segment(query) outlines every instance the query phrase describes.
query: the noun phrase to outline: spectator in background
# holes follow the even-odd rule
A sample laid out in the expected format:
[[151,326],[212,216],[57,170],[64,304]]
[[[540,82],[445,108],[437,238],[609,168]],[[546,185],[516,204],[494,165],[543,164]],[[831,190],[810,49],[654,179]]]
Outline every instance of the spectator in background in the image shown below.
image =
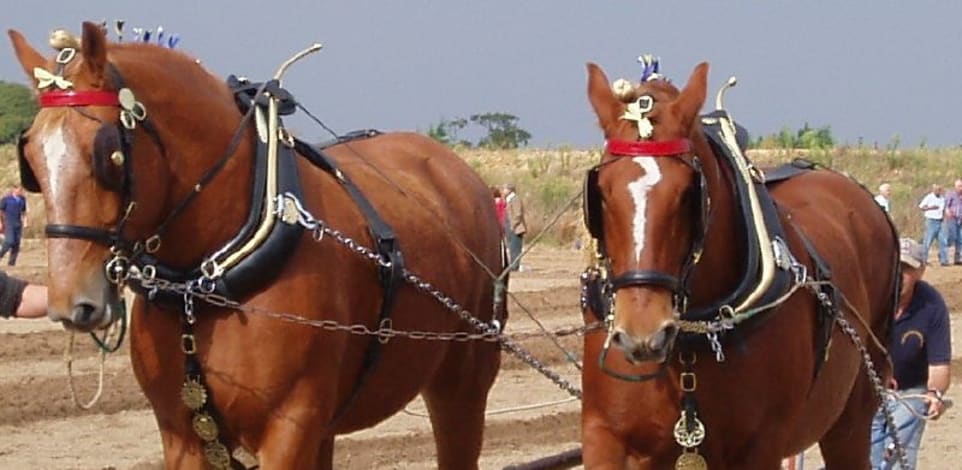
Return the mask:
[[900,256],[902,271],[901,295],[894,316],[887,346],[893,366],[893,377],[889,385],[897,400],[886,399],[881,404],[871,426],[871,461],[873,470],[899,468],[895,457],[892,453],[894,448],[885,416],[884,407],[891,413],[899,442],[905,451],[910,469],[915,469],[917,456],[926,421],[938,419],[946,409],[943,396],[950,386],[951,336],[949,312],[942,296],[935,288],[921,279],[925,271],[926,262],[925,253],[915,240],[904,238],[900,241]]
[[946,241],[943,235],[942,224],[945,211],[945,200],[942,186],[938,184],[933,184],[930,192],[923,198],[918,207],[922,210],[925,221],[925,230],[922,242],[922,249],[927,259],[932,243],[937,240],[939,249],[938,256],[941,266],[949,266],[947,256]]
[[[962,265],[962,237],[960,233],[960,228],[962,228],[962,179],[957,179],[954,183],[954,188],[946,193],[945,198],[945,211],[942,225],[943,237],[946,242],[946,251],[954,246],[954,265]],[[946,261],[948,261],[948,253],[946,253]]]
[[22,232],[26,225],[26,218],[27,204],[22,189],[19,185],[15,185],[7,195],[0,200],[0,228],[4,233],[5,238],[0,253],[0,259],[9,251],[8,265],[15,266],[20,249]]
[[525,219],[524,208],[522,201],[516,192],[514,184],[508,183],[503,186],[502,191],[507,207],[507,212],[505,228],[505,236],[508,243],[509,257],[512,271],[519,271],[523,268],[520,261],[523,245],[523,239],[527,230]]
[[888,183],[882,183],[878,189],[879,193],[875,196],[875,200],[883,210],[887,213],[891,213],[891,202],[890,198],[891,194],[891,185]]
[[504,229],[506,225],[507,203],[503,197],[500,189],[496,187],[491,187],[492,193],[494,199],[497,221],[502,230],[502,234],[504,234]]

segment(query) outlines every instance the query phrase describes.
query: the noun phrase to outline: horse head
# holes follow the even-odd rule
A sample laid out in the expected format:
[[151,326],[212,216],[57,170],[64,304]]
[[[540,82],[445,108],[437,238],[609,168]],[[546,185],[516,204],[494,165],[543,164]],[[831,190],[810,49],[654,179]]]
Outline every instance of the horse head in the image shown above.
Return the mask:
[[686,306],[688,276],[700,253],[705,227],[704,215],[708,204],[700,162],[692,149],[692,138],[699,130],[698,115],[706,96],[708,64],[703,63],[696,67],[684,89],[680,91],[669,82],[656,75],[636,84],[619,80],[613,89],[603,71],[596,64],[588,64],[588,96],[606,138],[606,148],[600,163],[589,172],[587,209],[589,226],[599,244],[599,251],[608,261],[614,298],[609,335],[612,344],[622,350],[629,362],[652,361],[662,362],[668,357],[679,330],[678,318]]
[[[44,58],[17,30],[9,32],[17,58],[36,86],[40,109],[32,125],[23,135],[20,146],[21,176],[27,188],[43,193],[47,217],[49,316],[71,328],[86,331],[104,327],[120,317],[119,290],[130,260],[119,253],[157,251],[160,238],[150,239],[178,196],[190,192],[200,170],[193,167],[194,174],[177,174],[174,170],[176,164],[193,159],[202,163],[213,157],[184,145],[186,140],[223,139],[225,125],[228,137],[239,116],[224,85],[210,91],[236,119],[218,119],[211,97],[187,92],[209,73],[182,54],[150,44],[109,44],[102,26],[84,22],[82,38],[64,41],[62,36],[50,39],[58,54],[52,59]],[[200,130],[190,113],[173,113],[164,108],[192,109],[183,102],[190,101],[194,109],[205,107],[211,113],[209,125]],[[178,132],[190,126],[194,131]]]

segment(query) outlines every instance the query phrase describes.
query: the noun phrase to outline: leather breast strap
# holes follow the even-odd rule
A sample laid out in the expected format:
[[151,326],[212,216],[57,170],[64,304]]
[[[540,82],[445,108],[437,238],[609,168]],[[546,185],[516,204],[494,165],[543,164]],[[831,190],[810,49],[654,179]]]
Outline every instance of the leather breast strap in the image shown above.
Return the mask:
[[[375,247],[381,258],[390,262],[390,266],[379,266],[378,274],[382,289],[382,303],[379,311],[378,328],[385,327],[389,322],[398,289],[403,283],[405,265],[399,242],[393,229],[379,214],[372,204],[346,173],[342,172],[335,162],[320,149],[297,139],[294,146],[300,154],[317,167],[331,174],[352,199],[366,220],[370,234],[374,241]],[[361,372],[351,392],[332,417],[329,427],[332,431],[357,399],[361,389],[372,376],[382,351],[382,345],[380,338],[372,337],[369,343],[362,362]],[[372,132],[357,133],[358,138],[369,138],[379,134]],[[344,143],[342,139],[335,143]]]

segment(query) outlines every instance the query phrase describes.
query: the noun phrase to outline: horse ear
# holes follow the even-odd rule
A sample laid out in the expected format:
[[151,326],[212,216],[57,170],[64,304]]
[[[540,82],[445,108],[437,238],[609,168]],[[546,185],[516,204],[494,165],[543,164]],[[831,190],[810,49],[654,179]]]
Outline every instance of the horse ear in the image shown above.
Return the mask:
[[34,69],[40,67],[42,68],[46,63],[44,56],[31,46],[20,32],[12,29],[7,31],[10,38],[16,55],[24,71],[31,80],[35,80],[34,75]]
[[98,24],[91,22],[84,22],[83,27],[81,51],[84,61],[85,66],[94,77],[95,82],[100,82],[103,76],[107,60],[106,55],[107,41],[104,29]]
[[602,129],[607,129],[614,125],[617,121],[621,112],[621,103],[614,94],[612,90],[607,77],[603,70],[597,65],[593,63],[587,63],[588,79],[588,98],[597,116]]
[[675,113],[679,118],[684,128],[689,128],[697,117],[704,103],[707,93],[707,79],[709,67],[708,62],[702,62],[695,68],[690,77],[688,82],[677,99],[672,103]]

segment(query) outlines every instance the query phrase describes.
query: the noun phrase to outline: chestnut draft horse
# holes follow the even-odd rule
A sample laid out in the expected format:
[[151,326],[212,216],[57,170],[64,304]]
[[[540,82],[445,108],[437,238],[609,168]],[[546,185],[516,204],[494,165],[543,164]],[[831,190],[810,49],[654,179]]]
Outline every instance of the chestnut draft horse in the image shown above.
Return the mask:
[[[601,213],[585,213],[607,256],[608,289],[613,306],[598,316],[609,318],[609,333],[585,336],[583,448],[586,469],[657,469],[674,468],[778,469],[781,460],[818,441],[828,469],[869,469],[870,422],[878,402],[857,345],[838,325],[850,324],[867,346],[876,367],[886,365],[884,352],[871,338],[884,338],[896,296],[898,275],[897,238],[886,216],[862,187],[839,173],[814,168],[769,187],[796,268],[814,276],[818,257],[828,267],[841,304],[833,318],[819,320],[822,304],[808,287],[795,291],[780,305],[719,334],[722,343],[714,351],[704,335],[687,328],[690,313],[727,297],[738,288],[747,264],[743,240],[750,236],[737,209],[733,187],[737,176],[708,142],[699,114],[706,97],[708,64],[698,65],[681,92],[665,79],[615,83],[614,92],[604,72],[595,64],[588,64],[588,95],[606,139],[606,150],[587,191],[594,192],[586,203]],[[830,354],[819,354],[819,333],[825,334]]]
[[[136,272],[153,297],[138,296],[132,314],[130,354],[134,372],[153,409],[160,429],[167,468],[178,469],[225,465],[223,451],[243,448],[256,457],[263,468],[331,469],[335,435],[375,426],[421,394],[430,412],[440,469],[476,468],[481,446],[487,395],[501,363],[499,343],[488,341],[429,341],[369,334],[382,331],[474,334],[503,317],[489,273],[500,269],[500,236],[488,188],[467,164],[439,143],[413,133],[368,134],[365,138],[334,144],[322,152],[337,171],[325,171],[306,158],[309,150],[280,129],[279,151],[294,155],[286,161],[302,182],[303,196],[281,195],[273,230],[298,230],[306,212],[322,222],[313,232],[305,228],[279,246],[259,247],[239,264],[252,263],[254,275],[227,291],[237,303],[221,309],[194,297],[198,290],[217,293],[226,274],[203,267],[204,283],[146,284],[166,271],[190,272],[247,225],[256,195],[269,190],[253,191],[259,172],[260,125],[240,110],[233,91],[190,56],[154,44],[110,42],[100,25],[84,23],[81,41],[48,61],[16,31],[8,32],[23,70],[37,81],[41,109],[22,143],[23,169],[43,192],[48,220],[50,316],[73,329],[88,331],[106,326],[117,314],[112,307],[117,290],[110,282]],[[390,250],[390,261],[373,248],[371,219],[390,227],[401,250]],[[403,261],[405,269],[392,288],[393,299],[386,298],[384,276]],[[261,87],[289,108],[293,102],[275,80]],[[248,106],[266,101],[265,93],[242,95]],[[379,316],[383,304],[389,304],[389,318]],[[411,273],[431,285],[412,284]],[[274,244],[272,232],[262,246]]]

